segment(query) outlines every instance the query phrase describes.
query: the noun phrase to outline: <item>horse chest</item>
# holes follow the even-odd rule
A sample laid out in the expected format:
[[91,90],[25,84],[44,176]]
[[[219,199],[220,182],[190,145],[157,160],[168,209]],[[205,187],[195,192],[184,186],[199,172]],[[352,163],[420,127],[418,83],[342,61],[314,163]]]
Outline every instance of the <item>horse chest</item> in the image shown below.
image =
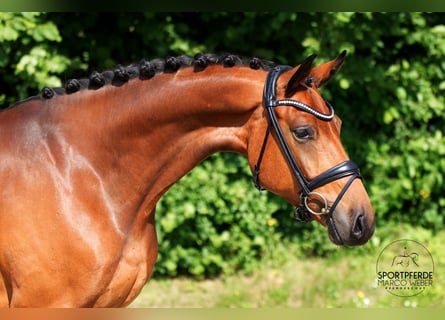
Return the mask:
[[115,272],[113,273],[109,283],[101,296],[97,300],[94,305],[100,307],[116,307],[125,306],[131,303],[140,292],[147,281],[155,265],[157,254],[157,242],[154,227],[148,223],[148,227],[142,239],[138,239],[138,241],[131,241],[125,246],[120,259],[116,261],[116,265]]

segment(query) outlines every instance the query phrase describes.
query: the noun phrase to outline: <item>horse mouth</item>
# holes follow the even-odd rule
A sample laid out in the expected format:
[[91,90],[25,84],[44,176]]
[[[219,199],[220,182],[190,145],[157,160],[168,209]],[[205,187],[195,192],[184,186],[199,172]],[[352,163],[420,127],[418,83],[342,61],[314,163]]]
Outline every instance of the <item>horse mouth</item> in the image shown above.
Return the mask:
[[337,245],[342,246],[344,245],[344,242],[338,230],[332,217],[333,216],[330,216],[325,218],[325,220],[328,231],[328,235],[331,242]]

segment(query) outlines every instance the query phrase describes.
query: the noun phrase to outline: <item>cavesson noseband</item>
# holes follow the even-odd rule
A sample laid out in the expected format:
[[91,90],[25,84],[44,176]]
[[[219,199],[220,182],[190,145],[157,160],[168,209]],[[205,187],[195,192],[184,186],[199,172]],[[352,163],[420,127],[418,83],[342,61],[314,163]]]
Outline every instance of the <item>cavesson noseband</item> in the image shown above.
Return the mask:
[[[326,101],[329,110],[329,114],[325,114],[320,112],[303,102],[289,99],[276,100],[276,86],[278,77],[283,73],[291,69],[291,66],[275,66],[269,73],[265,83],[263,100],[268,116],[268,125],[263,143],[257,163],[254,168],[253,177],[256,188],[260,190],[264,190],[260,183],[260,167],[267,142],[271,130],[275,131],[278,141],[280,147],[294,176],[297,180],[301,187],[300,196],[300,205],[296,208],[294,217],[298,220],[306,222],[312,220],[310,213],[316,215],[321,215],[326,214],[331,217],[336,207],[349,187],[356,178],[362,179],[359,169],[355,163],[350,160],[341,163],[329,169],[313,179],[309,181],[304,175],[294,158],[276,117],[275,107],[282,106],[290,106],[310,114],[323,121],[331,121],[334,116],[334,108]],[[312,191],[333,181],[343,178],[349,176],[350,178],[330,207],[325,197],[320,193]],[[308,204],[308,200],[311,195],[317,197],[321,207],[321,211],[316,211],[310,208]]]

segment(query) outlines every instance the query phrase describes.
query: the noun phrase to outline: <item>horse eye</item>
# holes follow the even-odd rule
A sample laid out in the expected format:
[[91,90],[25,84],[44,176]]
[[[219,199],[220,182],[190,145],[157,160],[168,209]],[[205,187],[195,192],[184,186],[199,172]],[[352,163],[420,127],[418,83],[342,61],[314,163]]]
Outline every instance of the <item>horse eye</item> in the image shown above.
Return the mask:
[[311,87],[314,82],[314,78],[311,76],[310,76],[305,80],[305,84],[309,87]]
[[300,127],[292,130],[292,132],[295,138],[299,141],[305,141],[310,140],[314,138],[314,132],[313,128],[309,126],[304,126],[306,127]]

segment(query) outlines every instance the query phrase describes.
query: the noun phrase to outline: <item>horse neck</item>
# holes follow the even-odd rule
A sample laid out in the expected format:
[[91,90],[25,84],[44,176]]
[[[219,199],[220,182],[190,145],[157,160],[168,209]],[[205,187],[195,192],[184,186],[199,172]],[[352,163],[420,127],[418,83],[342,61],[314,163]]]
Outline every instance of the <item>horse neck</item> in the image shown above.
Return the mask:
[[[173,184],[205,158],[218,151],[230,151],[246,154],[248,138],[248,124],[254,112],[260,109],[265,72],[255,71],[245,67],[224,68],[220,66],[212,66],[199,73],[193,72],[192,68],[182,69],[173,74],[162,73],[149,80],[143,81],[135,79],[120,87],[107,86],[97,91],[84,91],[65,97],[67,102],[79,94],[77,104],[88,104],[88,106],[73,106],[72,111],[64,114],[71,119],[66,120],[74,125],[76,116],[80,119],[73,135],[73,144],[78,143],[82,153],[92,161],[108,180],[107,185],[114,186],[113,194],[129,198],[136,197],[134,193],[139,193],[153,207],[162,194]],[[91,136],[81,141],[77,138],[89,132],[93,132]]]

